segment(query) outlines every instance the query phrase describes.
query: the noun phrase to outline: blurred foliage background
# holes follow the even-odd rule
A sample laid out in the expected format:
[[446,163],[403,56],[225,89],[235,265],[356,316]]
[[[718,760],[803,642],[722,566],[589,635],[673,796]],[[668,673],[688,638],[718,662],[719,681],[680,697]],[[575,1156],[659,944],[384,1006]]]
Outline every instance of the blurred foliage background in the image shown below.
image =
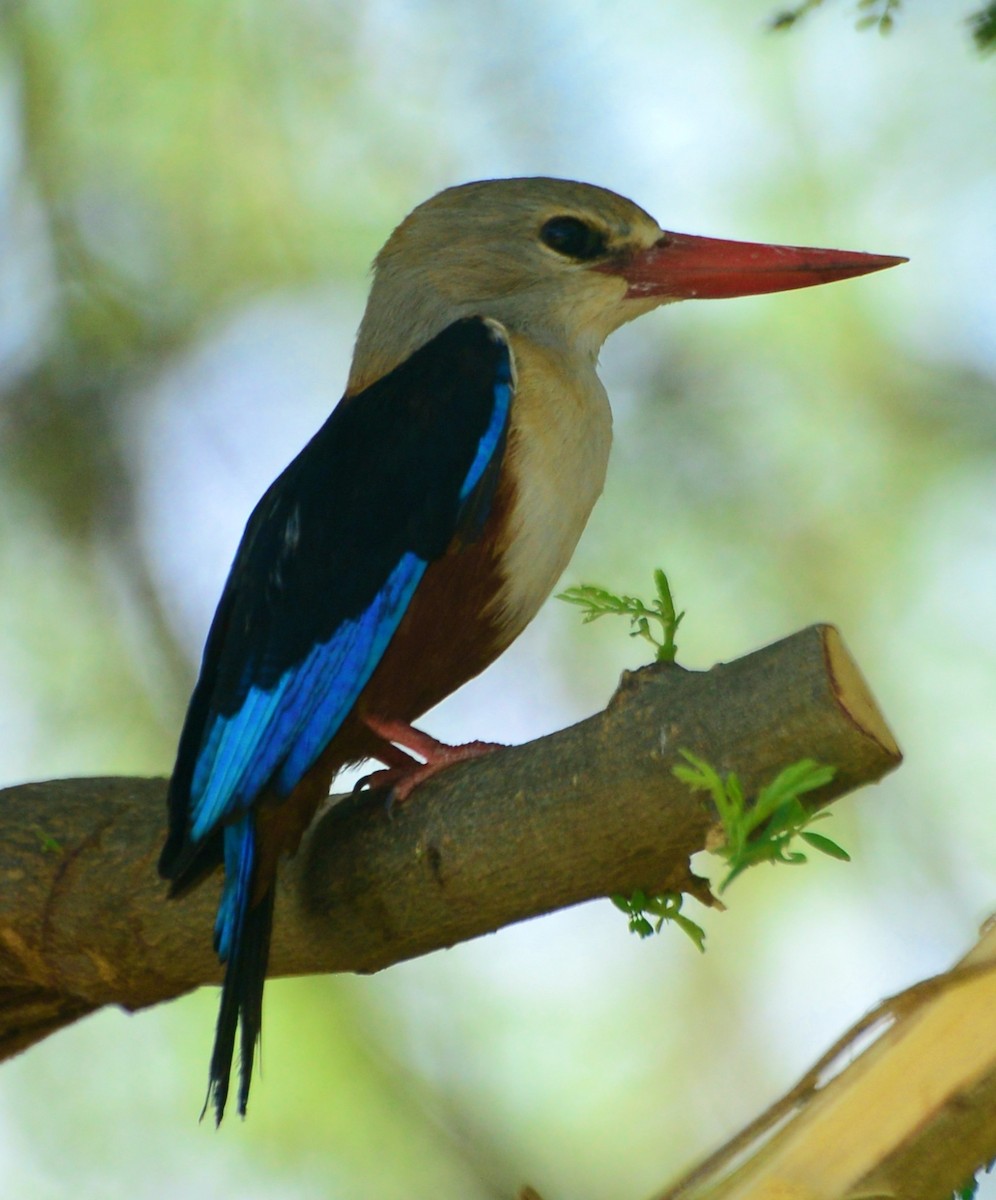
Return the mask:
[[[197,1124],[217,1003],[212,990],[134,1017],[106,1011],[7,1064],[0,1076],[0,1175],[6,1196],[33,1197],[508,1197],[527,1179],[550,1200],[643,1197],[727,1136],[788,1085],[838,1033],[884,995],[951,963],[996,903],[996,339],[996,76],[975,52],[958,4],[908,0],[889,39],[854,32],[854,8],[827,4],[786,34],[769,33],[770,0],[562,0],[451,5],[440,0],[113,0],[6,0],[0,25],[0,780],[168,771],[206,627],[247,513],[263,488],[321,422],[342,389],[371,259],[396,221],[434,190],[472,177],[545,173],[590,180],[630,195],[670,228],[698,233],[909,254],[908,267],[813,292],[670,309],[622,330],[602,356],[618,432],[607,491],[565,580],[647,592],[653,566],[665,566],[687,615],[679,644],[684,665],[707,668],[820,619],[840,624],[908,755],[888,783],[838,804],[828,829],[855,861],[751,873],[733,888],[728,914],[705,914],[706,956],[676,933],[640,944],[607,902],[559,914],[373,977],[280,981],[268,987],[263,1066],[247,1123]],[[425,723],[442,737],[527,740],[599,708],[642,649],[606,622],[582,630],[573,611],[553,601],[508,656]]]

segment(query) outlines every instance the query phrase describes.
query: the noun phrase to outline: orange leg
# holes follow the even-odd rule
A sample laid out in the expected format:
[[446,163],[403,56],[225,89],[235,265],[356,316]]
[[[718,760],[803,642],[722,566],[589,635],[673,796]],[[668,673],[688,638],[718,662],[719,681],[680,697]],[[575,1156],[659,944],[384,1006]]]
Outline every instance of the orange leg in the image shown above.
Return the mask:
[[358,782],[357,788],[390,786],[392,803],[405,802],[417,786],[448,766],[482,756],[501,748],[501,744],[477,741],[455,746],[443,743],[403,721],[386,719],[368,715],[362,718],[367,727],[383,741],[383,745],[375,755],[386,767],[371,773]]

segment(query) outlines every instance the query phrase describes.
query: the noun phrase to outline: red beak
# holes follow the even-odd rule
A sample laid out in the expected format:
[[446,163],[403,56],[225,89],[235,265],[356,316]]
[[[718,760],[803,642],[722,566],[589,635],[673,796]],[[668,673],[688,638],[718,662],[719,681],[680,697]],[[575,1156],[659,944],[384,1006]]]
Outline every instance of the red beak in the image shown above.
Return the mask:
[[738,242],[667,232],[654,246],[600,269],[623,276],[628,285],[627,297],[661,296],[677,299],[700,298],[726,298],[783,291],[836,281],[888,268],[909,261],[904,257],[877,255],[858,252]]

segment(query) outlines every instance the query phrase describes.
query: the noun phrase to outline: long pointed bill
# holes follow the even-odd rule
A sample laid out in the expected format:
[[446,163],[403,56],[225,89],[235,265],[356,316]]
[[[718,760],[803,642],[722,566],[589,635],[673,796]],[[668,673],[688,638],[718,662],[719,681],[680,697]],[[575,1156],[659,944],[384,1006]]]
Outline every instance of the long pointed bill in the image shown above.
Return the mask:
[[739,242],[667,232],[654,246],[630,256],[625,262],[601,268],[624,277],[628,285],[627,297],[725,298],[777,292],[832,282],[892,267],[909,260],[904,257],[877,255],[857,252]]

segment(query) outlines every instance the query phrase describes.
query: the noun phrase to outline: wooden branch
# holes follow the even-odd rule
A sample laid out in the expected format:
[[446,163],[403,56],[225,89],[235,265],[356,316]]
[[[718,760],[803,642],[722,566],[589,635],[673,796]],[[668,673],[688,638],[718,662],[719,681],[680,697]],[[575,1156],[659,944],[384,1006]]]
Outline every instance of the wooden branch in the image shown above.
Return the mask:
[[[807,798],[813,809],[886,773],[900,762],[899,750],[834,628],[818,625],[739,660],[700,673],[665,664],[625,674],[606,710],[560,733],[450,769],[390,814],[381,796],[366,793],[334,803],[313,825],[296,856],[280,872],[271,975],[347,971],[370,972],[544,912],[615,892],[681,890],[712,903],[707,887],[689,871],[689,856],[719,839],[714,812],[671,774],[680,748],[689,748],[723,771],[736,770],[749,793],[787,764],[807,756],[838,767],[834,782]],[[33,783],[0,791],[0,1059],[104,1004],[144,1007],[221,978],[210,940],[219,886],[210,880],[181,901],[167,902],[155,865],[164,830],[166,784],[161,780],[106,778]]]
[[996,1154],[996,929],[991,922],[970,954],[947,973],[922,982],[877,1007],[841,1038],[786,1096],[659,1200],[834,1200],[843,1197],[937,1200],[967,1183],[979,1167]]

